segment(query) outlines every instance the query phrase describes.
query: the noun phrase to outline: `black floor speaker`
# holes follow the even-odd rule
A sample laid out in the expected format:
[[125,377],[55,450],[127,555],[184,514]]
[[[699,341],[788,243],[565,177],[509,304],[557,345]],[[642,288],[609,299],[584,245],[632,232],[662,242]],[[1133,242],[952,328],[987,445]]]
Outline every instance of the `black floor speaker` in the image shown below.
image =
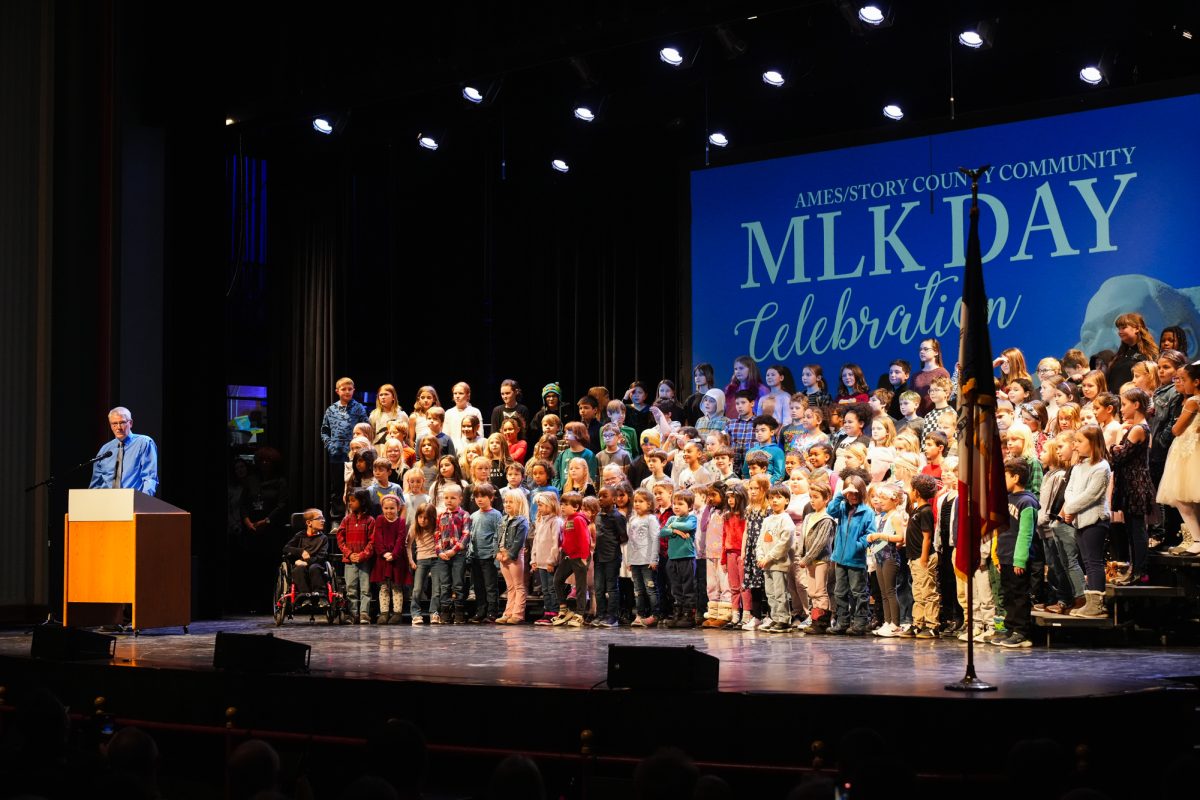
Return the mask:
[[259,635],[218,632],[216,636],[213,663],[214,668],[235,671],[273,673],[308,671],[311,649],[310,645],[276,638],[270,633]]
[[610,688],[624,688],[654,690],[699,691],[716,691],[719,680],[719,659],[697,650],[694,646],[675,647],[663,646],[626,646],[611,644],[609,648],[607,683]]
[[115,637],[82,629],[69,627],[44,625],[34,628],[31,649],[31,657],[43,659],[68,661],[88,659],[112,659],[115,653]]

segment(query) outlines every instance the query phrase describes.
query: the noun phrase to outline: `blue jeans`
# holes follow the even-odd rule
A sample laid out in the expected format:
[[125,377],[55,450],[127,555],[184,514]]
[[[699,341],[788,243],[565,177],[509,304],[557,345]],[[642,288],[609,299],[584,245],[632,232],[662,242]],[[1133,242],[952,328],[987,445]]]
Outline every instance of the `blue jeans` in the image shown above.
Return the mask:
[[538,576],[542,592],[544,613],[557,613],[558,607],[554,585],[554,575],[552,571],[540,568],[536,570]]
[[657,570],[651,569],[649,565],[631,565],[632,578],[638,616],[645,618],[654,614],[658,604],[657,581]]
[[1073,526],[1059,522],[1052,522],[1050,529],[1072,593],[1072,599],[1085,596],[1085,580],[1079,551],[1078,532]]
[[844,629],[854,624],[866,629],[868,622],[869,587],[865,568],[848,567],[835,563],[835,589],[838,629]]
[[[422,615],[419,600],[424,595],[425,583],[435,571],[435,567],[438,560],[435,556],[427,559],[421,559],[417,561],[417,565],[414,575],[410,612],[413,620]],[[435,613],[436,604],[437,586],[435,581],[433,590],[427,597],[431,613]]]
[[598,619],[605,619],[618,616],[620,611],[619,588],[619,575],[622,561],[619,550],[615,559],[608,561],[595,560],[594,565],[594,587],[596,594],[596,615]]
[[471,564],[471,574],[476,597],[476,617],[481,619],[489,616],[493,618],[500,616],[498,584],[499,574],[493,556],[475,557]]
[[370,612],[370,569],[361,567],[357,564],[347,561],[344,565],[344,573],[347,591],[347,598],[352,616],[356,616]]
[[461,611],[465,602],[464,583],[467,557],[465,552],[460,552],[448,561],[438,557],[434,572],[434,584],[433,597],[430,602],[430,614],[441,613],[442,609]]

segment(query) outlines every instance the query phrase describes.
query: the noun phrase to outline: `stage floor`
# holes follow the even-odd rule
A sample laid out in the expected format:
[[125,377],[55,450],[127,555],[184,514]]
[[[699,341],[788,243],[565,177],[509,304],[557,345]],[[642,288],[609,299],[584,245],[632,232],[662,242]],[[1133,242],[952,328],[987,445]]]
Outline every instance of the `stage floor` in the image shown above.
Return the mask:
[[[608,644],[672,646],[693,645],[720,660],[720,692],[755,694],[886,695],[957,697],[942,686],[963,676],[967,645],[956,640],[888,639],[692,630],[582,629],[484,625],[408,626],[330,626],[323,622],[290,621],[278,628],[266,616],[195,622],[187,635],[174,628],[117,636],[115,667],[211,671],[215,636],[218,631],[273,635],[311,645],[311,675],[334,679],[573,689],[588,689],[606,679]],[[999,691],[979,696],[989,699],[1071,698],[1132,693],[1178,686],[1171,678],[1200,675],[1200,647],[1093,647],[1061,646],[1014,650],[976,644],[975,658],[978,677],[997,685]],[[27,627],[0,632],[0,656],[20,658],[29,655],[31,636]]]

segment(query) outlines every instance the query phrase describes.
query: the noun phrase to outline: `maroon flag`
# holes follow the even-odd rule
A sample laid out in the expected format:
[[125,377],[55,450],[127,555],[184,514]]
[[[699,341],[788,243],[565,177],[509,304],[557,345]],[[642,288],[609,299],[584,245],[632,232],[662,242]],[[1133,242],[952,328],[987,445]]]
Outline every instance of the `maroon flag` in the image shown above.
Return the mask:
[[1003,456],[996,419],[996,399],[992,352],[988,324],[988,302],[984,285],[978,228],[977,179],[990,168],[985,167],[973,174],[973,196],[966,256],[961,318],[958,394],[959,398],[958,443],[959,512],[954,567],[960,577],[966,578],[979,568],[982,538],[1008,525],[1007,492],[1003,468]]

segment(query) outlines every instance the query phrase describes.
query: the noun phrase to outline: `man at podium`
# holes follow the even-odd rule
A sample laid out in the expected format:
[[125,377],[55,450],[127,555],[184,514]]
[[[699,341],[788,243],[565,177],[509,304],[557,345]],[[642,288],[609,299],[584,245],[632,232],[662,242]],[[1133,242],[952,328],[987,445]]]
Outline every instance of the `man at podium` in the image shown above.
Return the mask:
[[151,496],[155,495],[158,484],[156,445],[150,437],[133,433],[131,412],[125,407],[116,407],[109,412],[108,419],[115,438],[100,449],[98,456],[103,456],[93,465],[93,473],[89,488],[131,488]]

